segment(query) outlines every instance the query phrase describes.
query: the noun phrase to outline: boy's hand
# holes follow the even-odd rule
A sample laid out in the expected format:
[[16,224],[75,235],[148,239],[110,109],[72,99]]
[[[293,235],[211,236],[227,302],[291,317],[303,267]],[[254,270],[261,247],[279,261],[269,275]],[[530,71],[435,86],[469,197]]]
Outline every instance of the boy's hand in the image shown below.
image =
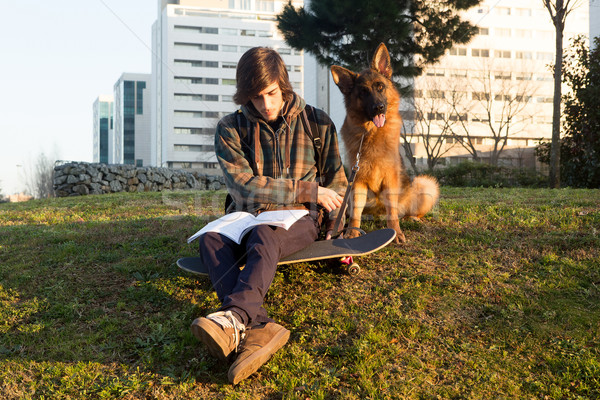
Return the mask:
[[317,203],[323,207],[329,212],[333,211],[342,205],[343,199],[338,193],[331,189],[319,186],[318,189],[317,199]]

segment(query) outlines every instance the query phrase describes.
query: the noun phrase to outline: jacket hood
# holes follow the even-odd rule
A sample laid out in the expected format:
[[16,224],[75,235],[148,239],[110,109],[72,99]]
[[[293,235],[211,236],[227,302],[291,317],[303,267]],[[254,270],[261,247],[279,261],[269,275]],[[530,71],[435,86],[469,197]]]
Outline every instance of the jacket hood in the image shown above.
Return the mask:
[[[290,101],[286,101],[283,107],[283,115],[288,121],[294,118],[300,114],[306,105],[305,100],[299,96],[295,93],[292,93],[292,98]],[[261,115],[256,109],[253,105],[251,101],[246,104],[241,106],[241,109],[245,117],[250,121],[255,122],[260,120],[264,120]]]

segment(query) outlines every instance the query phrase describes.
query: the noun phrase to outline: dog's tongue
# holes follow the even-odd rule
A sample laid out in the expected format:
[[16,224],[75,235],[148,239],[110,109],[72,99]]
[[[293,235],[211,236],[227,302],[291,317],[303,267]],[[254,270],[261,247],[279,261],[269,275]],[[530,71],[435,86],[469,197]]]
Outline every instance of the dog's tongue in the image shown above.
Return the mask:
[[377,128],[381,128],[384,126],[385,122],[385,114],[378,114],[380,115],[376,115],[373,119],[373,122]]

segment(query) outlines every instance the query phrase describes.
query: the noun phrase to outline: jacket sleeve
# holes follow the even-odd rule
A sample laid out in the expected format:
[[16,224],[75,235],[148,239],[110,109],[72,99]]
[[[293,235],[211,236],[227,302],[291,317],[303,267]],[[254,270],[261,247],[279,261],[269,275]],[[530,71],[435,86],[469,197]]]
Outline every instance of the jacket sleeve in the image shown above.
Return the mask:
[[317,183],[291,179],[277,179],[270,177],[258,175],[253,169],[253,151],[247,143],[241,140],[240,134],[234,124],[229,124],[222,120],[217,127],[215,138],[215,150],[218,161],[222,169],[227,187],[236,204],[250,210],[257,204],[287,204],[311,202],[316,203],[317,197]]

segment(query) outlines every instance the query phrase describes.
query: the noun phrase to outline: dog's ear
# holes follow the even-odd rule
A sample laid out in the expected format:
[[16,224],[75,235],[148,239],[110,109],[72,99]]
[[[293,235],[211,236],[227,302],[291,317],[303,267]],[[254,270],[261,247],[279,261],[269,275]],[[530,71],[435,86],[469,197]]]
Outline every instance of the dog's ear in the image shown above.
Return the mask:
[[359,75],[345,68],[338,66],[333,65],[331,69],[332,76],[335,83],[339,88],[343,94],[349,94],[352,92],[356,78]]
[[388,50],[384,43],[381,43],[376,50],[371,63],[371,68],[377,71],[388,79],[392,79],[392,72],[391,61]]

